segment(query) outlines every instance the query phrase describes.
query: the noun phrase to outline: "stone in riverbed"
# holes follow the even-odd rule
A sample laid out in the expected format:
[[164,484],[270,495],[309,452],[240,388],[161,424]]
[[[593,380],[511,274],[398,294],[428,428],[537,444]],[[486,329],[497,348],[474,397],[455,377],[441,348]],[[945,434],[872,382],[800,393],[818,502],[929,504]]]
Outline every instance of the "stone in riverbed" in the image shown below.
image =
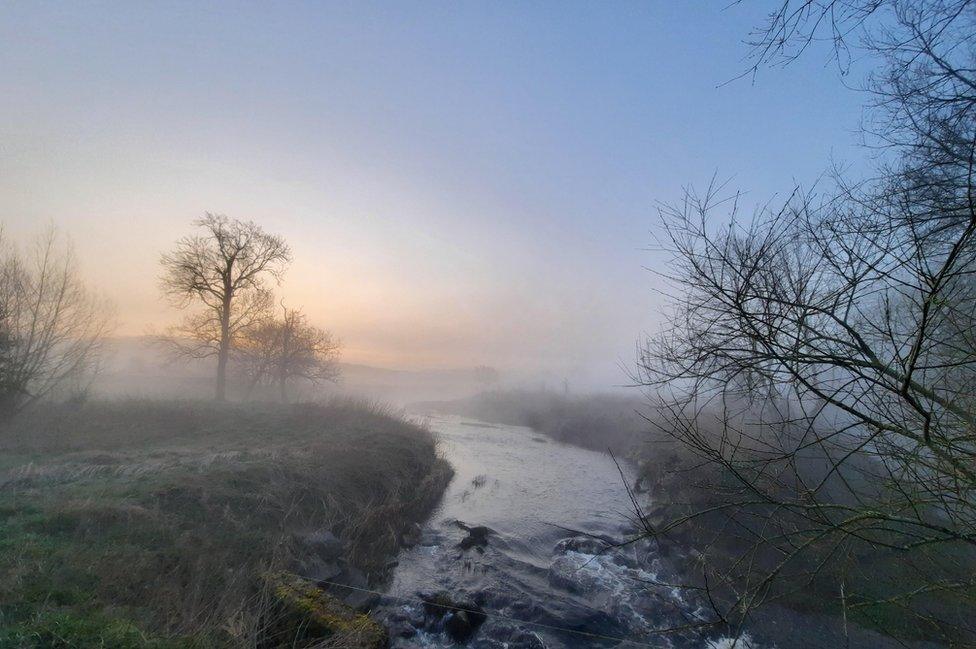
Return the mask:
[[386,622],[391,637],[398,638],[413,638],[417,633],[417,629],[406,621],[404,620],[394,620]]
[[469,534],[457,544],[463,550],[467,550],[473,547],[477,549],[479,552],[483,552],[488,543],[488,537],[495,532],[486,526],[469,526],[458,520],[455,525]]
[[445,592],[439,592],[432,594],[419,594],[424,603],[424,607],[427,618],[432,618],[436,621],[442,621],[444,630],[455,643],[466,643],[477,631],[487,618],[485,611],[474,601],[464,596],[454,597]]
[[406,548],[410,548],[419,544],[423,537],[422,529],[418,523],[412,523],[401,535],[401,545]]

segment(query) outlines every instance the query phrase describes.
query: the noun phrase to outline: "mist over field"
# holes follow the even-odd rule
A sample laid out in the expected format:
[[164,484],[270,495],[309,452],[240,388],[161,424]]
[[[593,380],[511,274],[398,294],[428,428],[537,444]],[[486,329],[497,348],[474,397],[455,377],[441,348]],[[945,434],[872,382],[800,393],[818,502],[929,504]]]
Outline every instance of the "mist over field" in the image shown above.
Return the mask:
[[[113,398],[137,397],[150,398],[194,398],[211,391],[213,382],[213,363],[195,359],[172,361],[150,337],[126,337],[106,340],[105,361],[91,388],[102,396]],[[339,361],[341,382],[322,385],[296,386],[298,400],[340,396],[380,400],[401,407],[409,403],[438,396],[456,397],[469,396],[482,388],[473,367],[441,370],[406,370],[347,363]]]
[[957,648],[976,642],[976,0],[753,0],[733,3],[616,2],[25,3],[0,6],[0,649],[569,649],[579,647],[697,649]]

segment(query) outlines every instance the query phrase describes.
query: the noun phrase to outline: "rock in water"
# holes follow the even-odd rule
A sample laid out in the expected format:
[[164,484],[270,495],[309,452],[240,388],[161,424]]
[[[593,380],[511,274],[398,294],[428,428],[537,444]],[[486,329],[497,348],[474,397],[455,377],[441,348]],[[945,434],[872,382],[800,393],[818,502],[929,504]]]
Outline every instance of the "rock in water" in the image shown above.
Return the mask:
[[554,550],[558,554],[564,554],[568,551],[576,552],[593,555],[598,555],[604,553],[615,545],[612,539],[605,537],[595,536],[580,536],[564,539],[557,543]]
[[365,611],[369,609],[379,600],[379,596],[368,590],[368,580],[363,572],[353,567],[347,566],[339,576],[334,579],[334,583],[338,585],[331,590],[344,602],[355,609],[361,611]]
[[420,543],[423,537],[422,528],[417,523],[413,523],[401,534],[401,544],[403,547],[410,548],[415,546]]
[[467,642],[477,631],[487,618],[485,611],[475,602],[466,597],[454,598],[445,592],[439,592],[432,595],[419,594],[424,601],[425,612],[427,616],[442,621],[444,629],[450,638],[457,643]]
[[473,547],[483,552],[488,543],[488,536],[495,532],[486,526],[469,526],[460,521],[454,521],[457,526],[468,533],[468,536],[461,540],[458,545],[462,550],[467,550]]
[[319,639],[328,640],[329,645],[351,649],[385,649],[388,639],[386,630],[377,622],[366,615],[358,613],[335,597],[325,592],[310,581],[288,573],[270,573],[263,578],[273,601],[273,610],[267,619],[266,636],[261,647],[293,647],[296,643]]

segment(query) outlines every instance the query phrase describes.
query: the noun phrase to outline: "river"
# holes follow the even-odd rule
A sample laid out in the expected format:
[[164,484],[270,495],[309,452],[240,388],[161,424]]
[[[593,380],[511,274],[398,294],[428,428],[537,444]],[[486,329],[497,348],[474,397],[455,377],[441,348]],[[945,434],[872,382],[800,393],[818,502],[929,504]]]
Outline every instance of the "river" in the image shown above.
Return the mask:
[[649,647],[675,649],[833,649],[844,646],[854,649],[938,649],[934,643],[897,641],[868,630],[843,626],[840,616],[805,614],[772,606],[751,617],[747,633],[734,642],[714,628],[661,633],[675,627],[692,626],[702,618],[702,606],[693,593],[669,585],[683,581],[675,568],[692,564],[691,559],[676,552],[662,558],[651,540],[640,540],[617,546],[636,538],[626,485],[634,483],[632,468],[624,462],[619,468],[608,454],[559,443],[527,428],[489,424],[451,416],[433,416],[427,421],[440,440],[441,450],[456,472],[438,508],[400,556],[385,596],[373,611],[390,629],[392,649],[467,647],[474,649],[566,649],[576,647]]
[[[486,424],[454,417],[437,416],[428,422],[441,439],[441,450],[457,472],[438,509],[424,527],[416,545],[402,552],[379,615],[392,630],[392,647],[447,647],[459,644],[488,649],[557,648],[587,646],[720,647],[729,644],[723,638],[665,637],[653,631],[694,620],[695,608],[676,588],[659,585],[673,576],[644,540],[608,550],[607,544],[633,539],[634,532],[624,480],[634,482],[630,466],[617,466],[609,455],[559,443],[527,428]],[[451,609],[422,604],[420,599],[435,600],[437,592],[450,594],[446,605],[487,613],[483,623],[467,638],[468,629],[451,629]]]

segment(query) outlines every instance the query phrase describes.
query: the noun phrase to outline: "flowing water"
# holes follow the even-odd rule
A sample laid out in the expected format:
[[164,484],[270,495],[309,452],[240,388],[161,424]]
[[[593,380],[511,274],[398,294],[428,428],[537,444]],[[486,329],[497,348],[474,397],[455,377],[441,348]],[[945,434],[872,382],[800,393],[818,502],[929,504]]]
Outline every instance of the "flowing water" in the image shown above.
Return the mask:
[[488,617],[468,639],[462,627],[458,644],[488,648],[608,646],[723,646],[723,641],[684,636],[666,638],[652,631],[694,620],[695,608],[677,589],[659,583],[669,581],[669,570],[644,541],[608,550],[607,545],[634,538],[625,482],[633,484],[632,468],[622,463],[619,468],[608,454],[557,443],[527,428],[486,424],[449,417],[436,417],[429,422],[440,437],[443,453],[457,472],[440,506],[423,529],[416,545],[402,552],[379,616],[392,628],[392,647],[455,647],[459,629],[451,629],[451,609],[423,605],[419,599],[434,600],[437,593],[447,593],[446,606],[485,611]]
[[413,547],[402,551],[386,595],[374,612],[389,626],[393,649],[467,646],[473,649],[558,649],[574,647],[651,647],[717,649],[832,649],[839,647],[882,649],[911,646],[917,649],[933,649],[929,643],[900,643],[871,631],[844,627],[839,620],[775,608],[750,620],[749,633],[735,642],[713,630],[661,634],[662,630],[695,624],[703,612],[693,593],[669,586],[682,580],[673,567],[689,564],[689,558],[676,553],[662,557],[652,542],[644,540],[616,546],[635,537],[626,484],[633,484],[632,468],[623,463],[619,468],[608,454],[557,443],[527,428],[486,424],[454,417],[437,416],[429,421],[456,473],[438,509],[416,536]]

